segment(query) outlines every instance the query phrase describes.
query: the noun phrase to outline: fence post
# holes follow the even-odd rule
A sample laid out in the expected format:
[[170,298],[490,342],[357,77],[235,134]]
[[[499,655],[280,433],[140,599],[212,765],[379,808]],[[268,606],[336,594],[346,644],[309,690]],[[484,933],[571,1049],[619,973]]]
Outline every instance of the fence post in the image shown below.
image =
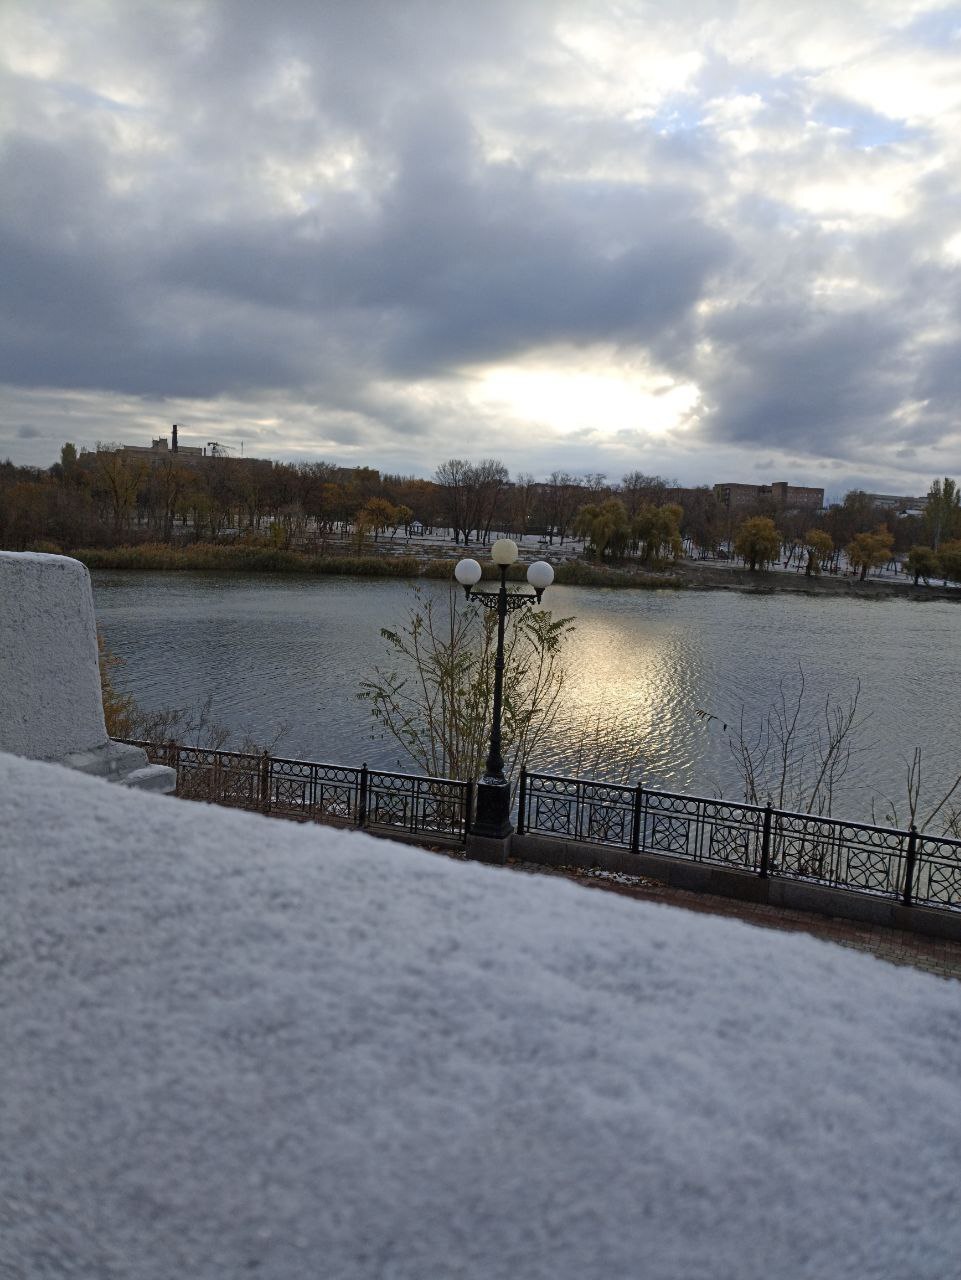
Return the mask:
[[270,758],[266,747],[262,754],[260,765],[260,785],[259,806],[262,814],[270,814]]
[[463,834],[465,843],[471,831],[473,814],[475,783],[471,781],[466,785],[465,802],[466,806],[464,814]]
[[769,801],[765,806],[763,823],[762,842],[759,877],[763,879],[768,878],[770,857],[770,850],[773,809]]
[[917,844],[918,834],[915,826],[912,822],[909,832],[902,896],[902,903],[906,906],[913,906],[915,873],[917,854]]
[[367,818],[369,775],[368,766],[364,762],[360,772],[357,817],[357,823],[358,827],[365,827]]
[[630,848],[632,853],[640,853],[640,832],[642,812],[642,800],[643,788],[640,782],[636,786],[634,793],[632,807],[631,834],[631,843]]
[[525,825],[527,790],[527,773],[526,766],[522,765],[520,772],[518,807],[518,816],[516,828],[516,833],[519,835],[524,835]]
[[421,824],[421,819],[422,779],[418,776],[414,781],[411,797],[411,815],[408,830],[411,835],[417,834]]

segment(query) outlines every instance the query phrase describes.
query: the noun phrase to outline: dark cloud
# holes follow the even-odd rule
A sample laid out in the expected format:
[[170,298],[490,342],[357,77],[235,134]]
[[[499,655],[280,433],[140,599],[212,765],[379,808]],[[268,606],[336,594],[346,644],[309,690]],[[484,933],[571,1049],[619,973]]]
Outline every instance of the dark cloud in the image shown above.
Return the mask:
[[[892,465],[950,438],[958,393],[958,278],[943,258],[960,192],[956,165],[940,162],[940,122],[866,103],[800,57],[807,26],[772,6],[761,24],[727,4],[724,23],[698,27],[718,6],[689,6],[689,12],[528,0],[493,0],[489,5],[293,0],[270,6],[217,1],[193,6],[63,4],[54,12],[38,0],[34,12],[59,55],[24,72],[11,54],[6,97],[15,107],[0,138],[0,381],[17,388],[253,406],[272,396],[298,415],[297,441],[316,433],[337,446],[429,451],[452,420],[467,430],[469,403],[456,397],[473,372],[558,350],[612,353],[611,359],[697,384],[702,396],[697,445],[720,456],[852,465],[870,442],[888,448]],[[899,56],[891,30],[871,45],[871,16],[856,6],[830,29],[852,58]],[[908,212],[858,217],[845,207],[849,185],[889,184]],[[942,23],[915,19],[903,49],[938,50]],[[406,382],[431,386],[430,395],[405,395]],[[610,430],[611,448],[627,450],[625,433]],[[556,441],[545,439],[541,452],[555,464]]]
[[708,226],[700,198],[679,186],[557,181],[513,164],[485,164],[468,122],[447,99],[413,111],[393,126],[398,170],[376,206],[362,213],[358,201],[340,199],[314,212],[217,225],[176,225],[159,241],[147,210],[109,193],[102,154],[13,138],[0,159],[0,182],[30,195],[4,239],[0,264],[5,270],[10,321],[2,332],[0,371],[9,382],[113,389],[147,394],[210,395],[260,386],[308,386],[338,364],[350,343],[355,361],[388,376],[425,376],[563,341],[650,342],[678,321],[701,294],[705,277],[728,255],[727,237]]
[[957,341],[946,342],[942,341],[931,345],[925,352],[914,389],[917,399],[926,403],[933,420],[933,425],[956,431],[958,427],[958,407],[961,402],[961,360]]
[[721,347],[709,390],[720,407],[715,420],[716,435],[726,441],[749,445],[758,442],[822,455],[838,451],[837,424],[842,421],[855,440],[870,432],[876,437],[885,433],[892,406],[899,404],[911,379],[911,362],[904,350],[904,335],[893,321],[872,311],[822,317],[780,307],[749,309],[718,320],[708,331]]

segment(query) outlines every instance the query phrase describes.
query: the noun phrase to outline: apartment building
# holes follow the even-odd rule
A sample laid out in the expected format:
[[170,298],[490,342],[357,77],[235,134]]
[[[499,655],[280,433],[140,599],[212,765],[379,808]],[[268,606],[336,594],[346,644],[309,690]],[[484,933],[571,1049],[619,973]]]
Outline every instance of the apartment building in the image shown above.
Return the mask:
[[765,485],[756,485],[740,483],[719,483],[712,487],[719,505],[732,512],[744,511],[756,506],[758,502],[768,498],[778,506],[788,510],[817,512],[823,508],[824,498],[824,488],[791,485],[784,481]]

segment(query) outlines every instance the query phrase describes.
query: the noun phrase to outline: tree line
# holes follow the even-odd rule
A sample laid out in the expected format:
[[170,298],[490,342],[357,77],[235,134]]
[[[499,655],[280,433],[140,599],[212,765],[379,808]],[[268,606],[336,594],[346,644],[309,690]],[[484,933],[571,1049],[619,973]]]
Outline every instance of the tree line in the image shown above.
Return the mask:
[[825,568],[837,572],[842,551],[850,567],[864,580],[872,569],[900,561],[917,584],[937,577],[961,582],[961,493],[953,478],[936,479],[929,489],[923,514],[904,515],[878,507],[861,491],[848,492],[843,503],[826,511],[802,533],[787,530],[769,515],[750,515],[741,522],[732,540],[734,553],[752,570],[760,569],[784,556],[786,566],[795,558],[808,576],[820,574]]
[[[322,546],[329,539],[377,540],[399,533],[444,531],[463,543],[488,541],[496,533],[538,533],[550,543],[572,538],[583,506],[619,494],[633,519],[642,500],[670,491],[671,482],[634,473],[613,486],[600,474],[576,475],[555,470],[545,481],[523,473],[511,479],[507,468],[495,458],[473,463],[453,458],[439,465],[431,479],[388,474],[367,466],[347,467],[324,461],[297,464],[225,457],[188,458],[169,452],[140,454],[109,446],[80,452],[70,443],[63,445],[59,462],[45,469],[0,462],[0,544],[17,550],[44,544],[66,550],[153,542],[218,541],[241,537],[264,540],[286,548]],[[713,501],[705,487],[700,502]]]
[[442,531],[462,543],[485,543],[498,534],[535,534],[549,545],[577,538],[590,558],[614,562],[630,559],[654,567],[685,553],[697,557],[734,555],[756,570],[780,558],[811,575],[838,569],[841,553],[862,575],[894,559],[903,561],[916,578],[961,577],[961,494],[952,478],[932,482],[923,514],[902,514],[876,506],[868,494],[855,490],[825,513],[780,507],[770,495],[732,514],[709,487],[684,488],[662,477],[633,470],[616,482],[599,472],[577,475],[558,470],[541,480],[525,472],[512,477],[499,459],[448,459],[437,466],[432,479],[386,474],[368,466],[344,467],[327,461],[294,463],[224,457],[187,458],[174,453],[140,454],[109,446],[80,452],[70,443],[64,445],[58,462],[46,469],[0,463],[0,545],[10,549],[43,548],[65,550],[156,542],[247,540],[287,548],[322,549],[328,541],[355,541],[359,546],[403,534]]

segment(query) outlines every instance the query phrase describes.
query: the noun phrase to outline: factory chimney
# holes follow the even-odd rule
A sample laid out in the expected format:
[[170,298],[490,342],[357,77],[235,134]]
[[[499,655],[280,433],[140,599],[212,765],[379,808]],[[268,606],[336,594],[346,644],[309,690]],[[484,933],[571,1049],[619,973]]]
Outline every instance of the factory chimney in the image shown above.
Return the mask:
[[171,438],[171,451],[176,454],[178,451],[178,428],[177,424],[173,424]]

